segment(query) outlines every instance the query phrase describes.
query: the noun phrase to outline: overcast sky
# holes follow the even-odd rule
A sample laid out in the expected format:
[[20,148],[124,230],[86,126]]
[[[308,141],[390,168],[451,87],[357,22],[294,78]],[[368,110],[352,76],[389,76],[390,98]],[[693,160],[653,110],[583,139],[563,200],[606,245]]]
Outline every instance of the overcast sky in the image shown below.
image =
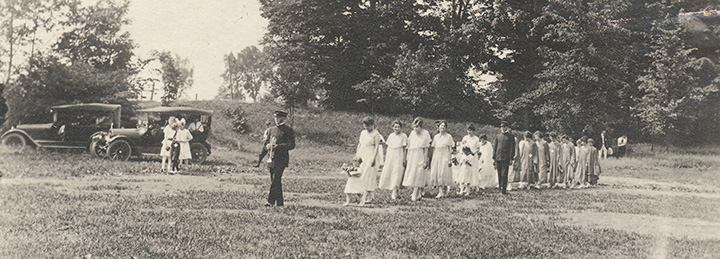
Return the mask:
[[128,16],[132,21],[131,25],[126,27],[138,47],[134,52],[141,57],[149,57],[152,50],[167,50],[189,59],[195,70],[194,77],[194,85],[183,99],[194,99],[197,93],[198,99],[211,99],[215,97],[222,82],[221,75],[224,70],[223,55],[232,52],[236,53],[248,46],[255,45],[259,47],[259,43],[265,32],[267,21],[260,16],[260,3],[256,0],[215,0],[209,1],[187,0],[133,0],[130,4],[130,8]]

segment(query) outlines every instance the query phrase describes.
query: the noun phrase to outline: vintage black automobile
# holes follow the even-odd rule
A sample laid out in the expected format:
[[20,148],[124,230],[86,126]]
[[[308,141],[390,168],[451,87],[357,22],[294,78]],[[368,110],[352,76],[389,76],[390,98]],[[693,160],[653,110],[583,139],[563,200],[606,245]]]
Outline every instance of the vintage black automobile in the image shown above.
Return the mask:
[[30,146],[40,148],[52,148],[85,149],[89,148],[91,141],[91,137],[94,133],[102,131],[108,131],[121,126],[121,105],[113,104],[87,103],[85,104],[74,104],[55,106],[51,107],[52,118],[52,122],[37,124],[20,124],[10,129],[2,135],[2,144],[9,147],[16,148],[22,148]]
[[200,123],[195,125],[202,125],[201,129],[190,130],[194,138],[190,141],[190,147],[192,155],[191,163],[198,164],[203,163],[211,152],[211,147],[206,140],[211,131],[212,111],[199,109],[190,107],[156,107],[136,111],[138,121],[136,128],[113,128],[108,131],[95,134],[91,143],[91,147],[99,157],[106,157],[115,160],[126,160],[132,156],[152,156],[159,155],[164,136],[163,129],[169,117],[184,118],[189,124],[196,121]]

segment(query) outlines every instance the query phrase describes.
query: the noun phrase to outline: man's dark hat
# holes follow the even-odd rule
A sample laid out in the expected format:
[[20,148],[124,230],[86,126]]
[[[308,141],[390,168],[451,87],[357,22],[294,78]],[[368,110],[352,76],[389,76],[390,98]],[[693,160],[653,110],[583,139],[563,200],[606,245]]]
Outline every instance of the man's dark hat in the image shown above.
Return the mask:
[[287,117],[288,113],[283,111],[274,111],[274,116],[279,117]]
[[501,121],[500,123],[500,127],[508,127],[509,125],[510,124],[506,121]]

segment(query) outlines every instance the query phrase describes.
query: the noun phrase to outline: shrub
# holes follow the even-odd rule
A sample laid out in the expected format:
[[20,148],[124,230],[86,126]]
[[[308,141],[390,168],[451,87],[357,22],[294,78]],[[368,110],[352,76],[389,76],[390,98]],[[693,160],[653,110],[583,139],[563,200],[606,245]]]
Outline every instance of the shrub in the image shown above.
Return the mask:
[[222,113],[231,120],[232,128],[233,131],[243,134],[251,130],[248,124],[248,120],[245,115],[245,111],[243,110],[242,106],[235,106],[237,107],[232,107],[225,109]]

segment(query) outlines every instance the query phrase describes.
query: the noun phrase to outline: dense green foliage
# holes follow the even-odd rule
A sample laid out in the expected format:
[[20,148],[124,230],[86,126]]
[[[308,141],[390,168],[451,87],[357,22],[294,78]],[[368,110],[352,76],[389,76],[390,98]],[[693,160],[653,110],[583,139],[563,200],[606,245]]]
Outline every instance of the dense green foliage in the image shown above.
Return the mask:
[[[324,107],[390,114],[410,114],[488,122],[504,119],[512,121],[521,130],[552,130],[572,135],[597,134],[607,128],[611,135],[627,134],[636,139],[643,136],[652,141],[668,143],[690,143],[711,137],[706,130],[718,125],[717,102],[718,98],[720,49],[717,39],[720,31],[720,6],[710,1],[563,1],[555,0],[521,1],[479,0],[387,1],[381,0],[335,1],[264,0],[262,10],[269,23],[264,42],[266,58],[279,68],[273,72],[277,77],[290,78],[301,72],[302,78],[290,80],[293,84],[270,84],[272,88],[282,88],[280,95],[297,92],[306,95],[300,101],[317,98]],[[493,75],[497,80],[484,83],[478,75]]]
[[134,45],[128,33],[121,30],[122,26],[130,22],[125,18],[128,8],[128,2],[99,1],[96,5],[84,7],[77,2],[63,2],[68,10],[68,17],[60,24],[66,29],[61,35],[50,51],[32,56],[27,64],[20,68],[3,93],[9,107],[5,127],[22,122],[32,122],[47,121],[48,107],[55,105],[70,103],[101,102],[122,104],[126,115],[132,110],[129,100],[137,97],[141,89],[133,80],[133,76],[138,73],[139,66],[132,61]]

